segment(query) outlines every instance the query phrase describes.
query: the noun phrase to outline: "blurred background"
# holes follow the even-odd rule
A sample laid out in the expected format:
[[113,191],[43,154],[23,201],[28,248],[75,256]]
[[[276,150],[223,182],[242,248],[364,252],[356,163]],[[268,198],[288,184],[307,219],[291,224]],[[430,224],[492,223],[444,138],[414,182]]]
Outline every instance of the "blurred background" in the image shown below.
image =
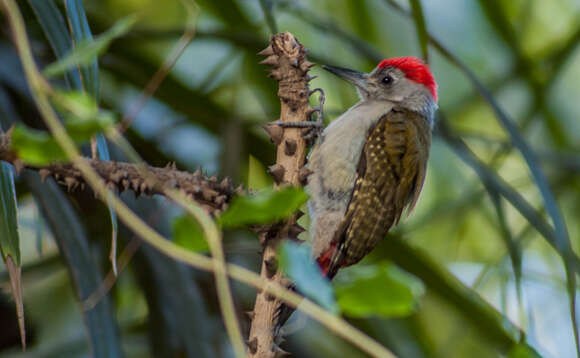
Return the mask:
[[[350,318],[352,323],[402,357],[506,357],[515,341],[524,340],[544,357],[576,357],[572,309],[577,291],[574,270],[567,275],[565,262],[574,267],[580,242],[580,85],[580,4],[572,0],[431,0],[422,2],[428,32],[439,42],[429,47],[429,62],[439,85],[440,118],[435,133],[426,182],[417,207],[362,264],[392,261],[424,282],[425,291],[412,311],[386,317]],[[194,38],[124,135],[148,163],[160,167],[173,160],[181,170],[204,170],[256,189],[272,185],[264,168],[274,162],[275,150],[259,126],[278,117],[277,83],[266,75],[257,53],[266,46],[271,32],[290,31],[308,48],[311,61],[370,72],[382,57],[422,54],[415,20],[398,9],[411,9],[407,1],[371,0],[200,0]],[[20,352],[17,323],[6,270],[0,267],[0,357],[90,357],[89,342],[100,338],[119,346],[127,357],[233,357],[217,303],[213,275],[177,264],[141,242],[121,224],[119,231],[119,254],[123,269],[95,316],[85,314],[87,299],[106,277],[111,281],[108,253],[112,228],[107,207],[86,192],[66,193],[53,183],[40,184],[37,175],[26,171],[16,179],[23,269],[23,295],[29,347],[26,353]],[[115,40],[99,61],[99,104],[123,116],[131,111],[144,87],[177,45],[191,19],[181,1],[125,0],[83,1],[91,31],[97,36],[125,15],[138,14],[138,22],[127,35]],[[5,130],[13,120],[42,129],[41,119],[33,106],[4,16],[0,21],[0,102]],[[363,353],[315,322],[297,314],[283,347],[297,357],[365,357]],[[121,195],[154,228],[172,238],[179,229],[180,210],[163,199]],[[353,88],[316,66],[310,72],[319,77],[310,84],[326,91],[325,122],[330,122],[358,100]],[[226,231],[225,246],[228,261],[259,271],[259,244],[251,230]],[[19,1],[36,58],[41,67],[54,61],[55,55],[32,1]],[[533,152],[533,167],[546,173],[548,187],[532,175],[519,146],[498,119],[491,102],[515,125],[516,138],[523,138]],[[236,306],[245,333],[250,327],[244,312],[252,309],[256,290],[232,281]],[[546,206],[544,188],[554,194],[568,233],[560,236],[552,228],[554,209]],[[477,90],[470,76],[475,75],[487,89],[487,97]],[[51,0],[66,19],[63,1]],[[551,243],[569,237],[569,247]],[[121,158],[113,146],[111,157]],[[468,68],[467,74],[452,57]]]

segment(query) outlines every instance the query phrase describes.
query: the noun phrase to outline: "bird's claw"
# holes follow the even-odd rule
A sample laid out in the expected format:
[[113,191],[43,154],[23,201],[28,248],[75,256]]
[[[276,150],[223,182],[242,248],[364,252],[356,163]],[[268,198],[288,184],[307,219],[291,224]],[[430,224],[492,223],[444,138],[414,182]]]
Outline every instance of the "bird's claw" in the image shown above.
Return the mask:
[[319,101],[319,105],[311,112],[310,116],[317,112],[317,116],[315,120],[311,120],[300,122],[285,122],[277,121],[273,123],[283,128],[303,128],[304,130],[302,134],[303,137],[308,143],[310,145],[319,137],[321,133],[324,128],[323,113],[323,108],[325,101],[325,93],[321,88],[317,88],[309,92],[310,96],[316,92],[320,93]]

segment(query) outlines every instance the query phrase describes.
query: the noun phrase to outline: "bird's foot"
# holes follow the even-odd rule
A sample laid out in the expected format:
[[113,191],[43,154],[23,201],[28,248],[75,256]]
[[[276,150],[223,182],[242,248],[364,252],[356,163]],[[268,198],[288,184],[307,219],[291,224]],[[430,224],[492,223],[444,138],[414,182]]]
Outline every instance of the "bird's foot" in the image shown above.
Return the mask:
[[[316,92],[320,92],[319,101],[319,105],[313,109],[310,115],[309,121],[297,122],[285,122],[277,121],[273,123],[283,128],[303,128],[302,137],[307,141],[308,145],[312,145],[315,140],[320,136],[324,128],[323,113],[323,108],[325,101],[325,93],[321,88],[317,88],[309,92],[309,96]],[[317,113],[316,119],[312,120],[312,114]]]

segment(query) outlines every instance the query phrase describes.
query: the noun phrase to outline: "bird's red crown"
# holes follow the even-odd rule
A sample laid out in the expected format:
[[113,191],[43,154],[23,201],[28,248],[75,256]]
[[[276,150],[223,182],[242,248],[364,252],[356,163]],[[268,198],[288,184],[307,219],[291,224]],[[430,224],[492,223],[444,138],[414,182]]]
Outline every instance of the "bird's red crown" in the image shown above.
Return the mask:
[[437,93],[437,85],[428,65],[418,58],[410,56],[405,57],[397,57],[383,60],[378,64],[378,68],[392,67],[397,68],[403,72],[407,79],[423,85],[429,90],[432,95],[434,100],[437,102],[438,98]]

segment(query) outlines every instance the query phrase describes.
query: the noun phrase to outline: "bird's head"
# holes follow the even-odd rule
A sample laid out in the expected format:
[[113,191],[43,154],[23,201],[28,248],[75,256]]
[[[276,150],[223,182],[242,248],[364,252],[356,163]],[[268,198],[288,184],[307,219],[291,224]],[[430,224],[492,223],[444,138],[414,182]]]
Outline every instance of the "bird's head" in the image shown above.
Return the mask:
[[421,60],[415,57],[408,56],[382,60],[372,72],[365,73],[333,66],[322,66],[327,70],[355,85],[362,100],[367,101],[388,101],[409,109],[423,113],[431,119],[437,107],[437,84],[428,66]]

